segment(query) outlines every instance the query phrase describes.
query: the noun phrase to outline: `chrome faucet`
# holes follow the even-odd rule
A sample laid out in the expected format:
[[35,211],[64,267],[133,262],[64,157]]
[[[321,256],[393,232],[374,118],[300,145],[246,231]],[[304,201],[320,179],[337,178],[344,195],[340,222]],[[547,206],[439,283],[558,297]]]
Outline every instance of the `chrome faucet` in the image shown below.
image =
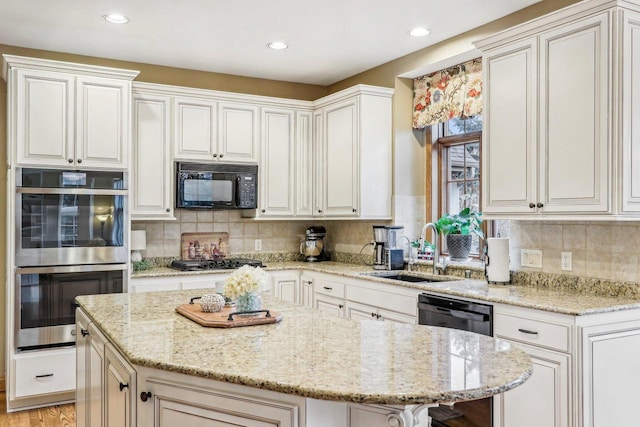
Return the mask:
[[408,246],[408,266],[407,268],[410,273],[411,273],[414,262],[412,258],[412,250],[411,243],[410,239],[406,236],[405,237],[404,235],[400,237],[403,238],[407,240]]
[[439,234],[437,229],[434,223],[428,223],[423,226],[420,237],[420,248],[424,248],[424,242],[426,238],[426,233],[427,229],[432,228],[434,237],[433,244],[435,248],[433,264],[433,274],[437,275],[445,272],[446,268],[446,260],[443,259],[441,265],[437,265],[440,263],[440,243]]

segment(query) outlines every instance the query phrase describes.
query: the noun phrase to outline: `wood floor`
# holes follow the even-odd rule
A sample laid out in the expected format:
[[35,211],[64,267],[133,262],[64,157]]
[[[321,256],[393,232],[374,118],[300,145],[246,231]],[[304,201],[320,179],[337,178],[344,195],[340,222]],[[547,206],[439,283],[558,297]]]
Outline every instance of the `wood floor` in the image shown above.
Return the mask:
[[75,405],[71,404],[41,408],[27,411],[23,411],[6,414],[6,396],[3,391],[0,395],[0,427],[76,427]]

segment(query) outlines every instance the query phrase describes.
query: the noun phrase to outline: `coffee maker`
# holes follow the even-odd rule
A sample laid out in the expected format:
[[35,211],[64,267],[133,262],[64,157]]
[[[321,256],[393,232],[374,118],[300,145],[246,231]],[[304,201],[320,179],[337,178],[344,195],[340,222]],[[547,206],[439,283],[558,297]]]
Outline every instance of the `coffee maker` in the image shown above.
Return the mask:
[[374,259],[373,268],[380,270],[398,270],[404,268],[404,251],[400,247],[399,242],[402,231],[404,227],[400,226],[387,226],[373,225],[374,241]]
[[300,244],[300,254],[304,255],[305,257],[304,261],[309,262],[328,261],[329,257],[327,253],[324,249],[324,242],[323,240],[326,234],[326,229],[322,226],[310,226],[305,233],[305,239]]

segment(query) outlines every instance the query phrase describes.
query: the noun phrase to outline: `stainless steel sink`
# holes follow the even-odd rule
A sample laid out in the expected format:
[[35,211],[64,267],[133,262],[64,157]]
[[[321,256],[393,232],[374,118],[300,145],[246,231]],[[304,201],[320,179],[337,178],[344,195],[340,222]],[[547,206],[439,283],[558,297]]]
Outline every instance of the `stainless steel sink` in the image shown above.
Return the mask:
[[365,275],[371,277],[376,277],[393,280],[408,282],[420,283],[429,282],[447,282],[456,281],[462,279],[454,279],[450,277],[429,277],[414,275],[407,274],[403,272],[369,272],[360,274]]

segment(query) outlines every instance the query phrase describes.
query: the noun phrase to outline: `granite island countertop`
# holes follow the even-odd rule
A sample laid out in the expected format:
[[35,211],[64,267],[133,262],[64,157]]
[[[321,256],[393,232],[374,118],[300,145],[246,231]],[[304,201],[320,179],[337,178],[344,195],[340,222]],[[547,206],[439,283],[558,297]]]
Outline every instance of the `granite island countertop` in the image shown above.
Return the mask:
[[[463,279],[451,276],[438,276],[439,280],[448,278],[452,280],[427,283],[417,283],[397,281],[375,276],[389,272],[371,269],[371,266],[333,262],[310,263],[304,262],[276,262],[265,265],[266,271],[298,270],[332,274],[350,278],[361,279],[442,294],[489,302],[506,304],[577,316],[631,309],[640,309],[640,285],[624,283],[620,284],[567,275],[559,276],[553,284],[543,276],[538,277],[532,283],[520,284],[490,284],[482,280]],[[199,271],[183,272],[165,267],[160,267],[132,274],[132,278],[165,277],[219,273],[225,273],[229,271]],[[407,273],[428,278],[433,276],[423,272]]]
[[335,317],[311,308],[298,306],[265,295],[263,306],[281,312],[284,319],[276,324],[234,328],[205,328],[175,312],[175,307],[188,301],[194,291],[169,291],[132,294],[116,294],[80,296],[76,300],[89,317],[132,364],[318,399],[379,404],[401,404],[451,402],[487,397],[513,388],[523,383],[532,373],[531,360],[525,353],[505,341],[467,332],[452,329],[367,320],[363,321]]

